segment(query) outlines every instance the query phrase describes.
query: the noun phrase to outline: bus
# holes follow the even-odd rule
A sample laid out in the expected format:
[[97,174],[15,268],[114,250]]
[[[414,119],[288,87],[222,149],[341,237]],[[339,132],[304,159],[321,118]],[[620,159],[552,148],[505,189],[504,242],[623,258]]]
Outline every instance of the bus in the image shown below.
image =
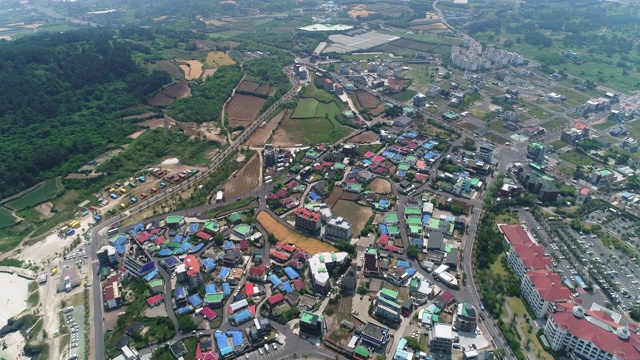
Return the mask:
[[117,233],[118,233],[119,228],[112,228],[107,231],[107,235],[113,235]]

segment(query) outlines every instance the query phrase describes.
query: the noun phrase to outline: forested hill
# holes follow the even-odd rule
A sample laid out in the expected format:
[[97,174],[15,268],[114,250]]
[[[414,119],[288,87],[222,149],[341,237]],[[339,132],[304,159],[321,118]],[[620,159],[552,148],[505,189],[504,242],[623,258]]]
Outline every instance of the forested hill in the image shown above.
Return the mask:
[[145,68],[136,65],[131,56],[132,50],[145,51],[138,45],[114,39],[114,33],[106,30],[83,30],[63,33],[47,33],[0,44],[0,133],[0,199],[32,186],[43,179],[73,171],[96,155],[104,151],[108,144],[121,144],[125,135],[135,131],[136,125],[119,120],[123,109],[144,102],[151,93],[170,81],[169,75],[163,72],[150,72]]

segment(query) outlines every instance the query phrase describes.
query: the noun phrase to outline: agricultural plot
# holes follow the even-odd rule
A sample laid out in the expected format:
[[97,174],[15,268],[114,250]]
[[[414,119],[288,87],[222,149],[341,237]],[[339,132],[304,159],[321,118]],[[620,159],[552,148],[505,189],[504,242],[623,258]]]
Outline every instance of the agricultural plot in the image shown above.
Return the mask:
[[183,74],[183,73],[179,66],[172,61],[170,60],[161,60],[156,63],[156,66],[161,70],[168,72],[174,79],[181,78],[182,78]]
[[16,220],[11,214],[9,210],[0,207],[0,229],[3,228],[8,227],[14,224]]
[[372,191],[376,193],[382,194],[386,194],[391,193],[391,185],[389,181],[382,178],[377,178],[371,182],[368,187]]
[[50,199],[54,197],[57,193],[63,189],[62,185],[59,178],[55,178],[46,181],[44,183],[33,188],[20,197],[9,202],[7,205],[13,209],[18,210],[33,206]]
[[339,200],[332,209],[334,216],[340,216],[347,220],[352,225],[352,234],[357,237],[365,226],[367,221],[373,214],[373,210],[369,207],[361,206],[352,201],[343,200]]
[[224,188],[224,193],[228,199],[233,199],[241,195],[247,194],[258,186],[259,180],[259,176],[261,169],[259,156],[254,155],[247,163],[234,177],[225,183]]
[[262,96],[271,96],[275,93],[275,89],[268,85],[252,81],[247,80],[243,80],[239,85],[236,92],[243,93],[254,94]]
[[589,156],[580,153],[574,150],[569,150],[559,155],[559,158],[568,162],[575,165],[587,166],[599,164]]
[[546,129],[547,130],[551,130],[559,128],[564,126],[567,124],[567,120],[561,118],[557,118],[546,122],[540,125],[542,127]]
[[359,143],[369,143],[374,141],[378,138],[378,134],[372,131],[366,131],[364,132],[359,134],[349,139],[350,142]]
[[186,81],[180,81],[158,92],[158,93],[148,100],[148,104],[155,106],[165,106],[170,104],[174,101],[186,97],[191,96],[191,89]]
[[258,214],[256,218],[269,234],[273,234],[278,241],[294,244],[301,249],[311,254],[315,254],[321,252],[330,252],[338,250],[328,243],[323,242],[319,240],[305,236],[283,225],[266,212],[263,211]]
[[201,62],[197,60],[189,60],[177,59],[177,61],[181,63],[179,66],[182,71],[184,72],[184,76],[185,80],[189,81],[200,78],[202,74],[202,68],[203,66]]
[[277,146],[292,146],[295,144],[327,144],[332,143],[348,135],[353,130],[340,125],[335,126],[333,122],[325,118],[295,119],[285,118],[273,137],[273,144]]
[[316,112],[315,117],[318,118],[324,117],[328,115],[330,119],[333,119],[340,110],[338,106],[335,102],[332,102],[328,103],[319,103]]
[[377,107],[380,103],[381,102],[379,98],[365,91],[359,91],[357,92],[356,93],[356,97],[358,101],[358,102],[362,108],[371,109],[373,109]]
[[206,63],[209,66],[214,67],[218,67],[228,65],[234,65],[235,61],[227,54],[221,51],[212,51],[207,54]]
[[247,125],[245,124],[233,124],[236,122],[251,122],[256,119],[262,106],[266,100],[262,98],[249,95],[239,94],[235,94],[227,106],[227,111],[229,118],[229,124],[233,127],[240,125]]
[[252,135],[248,138],[245,144],[248,146],[260,146],[264,145],[271,136],[276,128],[279,124],[285,114],[285,110],[283,110],[266,123],[256,129]]
[[292,113],[292,118],[303,119],[315,118],[319,103],[317,99],[311,98],[304,98],[299,100],[297,104],[293,114]]

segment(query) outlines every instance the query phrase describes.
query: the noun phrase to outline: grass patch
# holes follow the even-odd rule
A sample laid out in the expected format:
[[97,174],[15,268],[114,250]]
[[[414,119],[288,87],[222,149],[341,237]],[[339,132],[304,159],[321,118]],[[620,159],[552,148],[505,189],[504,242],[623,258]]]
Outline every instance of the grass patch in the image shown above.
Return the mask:
[[505,123],[505,121],[501,120],[496,120],[498,121],[494,121],[487,125],[488,128],[492,130],[501,134],[505,134],[510,132],[512,130],[509,130],[503,127]]
[[565,142],[561,140],[557,140],[550,143],[550,145],[554,147],[555,150],[558,150],[564,147],[570,145]]
[[10,212],[5,208],[0,208],[0,228],[3,228],[8,227],[14,224],[15,224],[16,220]]
[[502,214],[497,216],[496,217],[496,223],[501,224],[510,224],[508,225],[515,224],[519,224],[520,222],[516,215],[508,214]]
[[14,249],[31,230],[31,225],[27,224],[20,223],[10,228],[7,228],[0,230],[0,253],[4,253]]
[[369,207],[363,207],[352,201],[344,200],[339,200],[332,209],[335,216],[340,216],[347,220],[352,226],[352,232],[354,236],[358,236],[365,226],[367,221],[373,213],[372,209]]
[[578,103],[583,103],[587,101],[590,97],[584,94],[579,93],[575,91],[569,90],[563,87],[555,86],[550,88],[550,90],[564,96],[568,99],[574,101]]
[[579,153],[574,150],[569,150],[559,155],[559,158],[575,165],[579,165],[586,166],[599,164],[589,156]]
[[372,145],[359,145],[357,148],[356,152],[358,156],[364,156],[364,154],[370,151],[371,152],[376,153],[385,145],[383,144],[376,144]]
[[32,308],[37,306],[39,303],[40,298],[39,291],[35,291],[29,294],[27,301],[27,303],[28,307]]
[[566,125],[567,124],[567,120],[559,118],[556,118],[539,125],[547,130],[549,130],[559,128]]
[[244,199],[243,199],[224,206],[218,207],[205,213],[207,218],[215,218],[227,212],[250,206],[253,204],[257,208],[258,204],[254,197],[249,197]]
[[556,170],[568,177],[571,178],[573,177],[574,173],[574,169],[573,169],[569,166],[564,164],[560,164],[556,166]]
[[406,76],[412,79],[412,85],[409,87],[413,90],[422,91],[433,82],[435,78],[434,74],[429,70],[434,66],[431,64],[411,64],[411,68],[408,72]]
[[327,102],[335,100],[335,96],[321,88],[316,87],[313,81],[306,87],[305,86],[303,97],[306,98],[316,98],[318,101]]
[[545,119],[550,118],[551,114],[538,107],[534,106],[529,106],[529,110],[528,114],[539,119]]
[[616,121],[612,120],[608,120],[605,122],[593,125],[592,127],[598,130],[602,130],[607,129],[618,124],[620,124]]
[[504,144],[509,141],[507,139],[501,136],[492,133],[488,133],[484,135],[485,138],[496,143],[504,145],[502,144]]
[[307,119],[314,118],[318,109],[319,103],[315,98],[304,98],[299,100],[293,113],[291,117],[301,119]]
[[470,131],[474,131],[479,128],[478,127],[477,125],[471,123],[465,122],[466,123],[462,123],[460,126],[465,129]]
[[499,255],[495,262],[492,263],[490,267],[491,272],[495,275],[500,275],[504,278],[505,278],[509,275],[508,274],[505,268],[504,269],[503,261],[506,256],[504,253]]
[[411,100],[418,93],[414,90],[408,90],[397,93],[388,95],[392,98],[399,101],[404,102]]
[[[46,181],[42,184],[38,185],[30,190],[22,196],[14,200],[10,201],[7,205],[16,210],[20,210],[30,206],[36,205],[54,197],[58,192],[62,190],[62,186],[58,178],[54,178]],[[0,225],[2,225],[2,219],[0,216]]]
[[349,134],[352,130],[343,126],[334,124],[330,119],[322,118],[314,118],[310,119],[285,121],[281,127],[289,134],[291,141],[295,143],[311,144],[313,145],[323,143],[333,143]]
[[[0,266],[18,267],[22,267],[23,262],[21,260],[13,258],[7,258],[0,260]],[[31,283],[29,285],[31,288]],[[28,291],[32,291],[31,289]],[[37,289],[37,284],[36,287]]]
[[[519,325],[520,329],[526,340],[524,346],[529,347],[529,350],[536,354],[536,359],[554,360],[553,356],[545,351],[537,338],[536,333],[530,322],[532,322],[531,318],[522,300],[518,298],[511,297],[507,300],[507,304],[520,321]],[[524,320],[525,316],[529,321]]]

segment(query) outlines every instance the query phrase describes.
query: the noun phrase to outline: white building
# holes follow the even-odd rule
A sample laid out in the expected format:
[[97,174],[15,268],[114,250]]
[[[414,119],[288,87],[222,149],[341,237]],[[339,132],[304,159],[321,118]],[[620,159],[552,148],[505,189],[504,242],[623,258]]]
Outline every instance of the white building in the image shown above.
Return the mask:
[[452,325],[448,324],[437,324],[431,328],[430,341],[430,348],[431,352],[444,353],[450,353],[454,338],[453,333]]
[[487,163],[492,163],[492,154],[494,149],[493,145],[492,145],[488,143],[483,143],[478,149],[476,153],[476,158],[477,158]]
[[557,273],[545,270],[540,270],[536,271],[528,271],[526,276],[522,279],[521,287],[525,299],[533,311],[537,318],[545,318],[550,314],[555,304],[568,302],[571,298],[571,291],[562,285],[562,279]]
[[640,359],[640,336],[632,332],[626,327],[616,323],[608,313],[601,311],[588,311],[579,305],[568,304],[558,311],[551,314],[544,328],[544,333],[553,351],[565,351],[581,359],[600,360],[621,360]]
[[328,240],[338,241],[339,240],[345,240],[350,241],[352,237],[352,231],[351,226],[346,220],[341,217],[331,218],[327,223],[325,230],[324,238]]
[[343,266],[350,256],[345,252],[324,252],[313,255],[309,260],[309,266],[315,291],[319,293],[326,293],[330,288],[330,281],[331,273],[334,268]]

